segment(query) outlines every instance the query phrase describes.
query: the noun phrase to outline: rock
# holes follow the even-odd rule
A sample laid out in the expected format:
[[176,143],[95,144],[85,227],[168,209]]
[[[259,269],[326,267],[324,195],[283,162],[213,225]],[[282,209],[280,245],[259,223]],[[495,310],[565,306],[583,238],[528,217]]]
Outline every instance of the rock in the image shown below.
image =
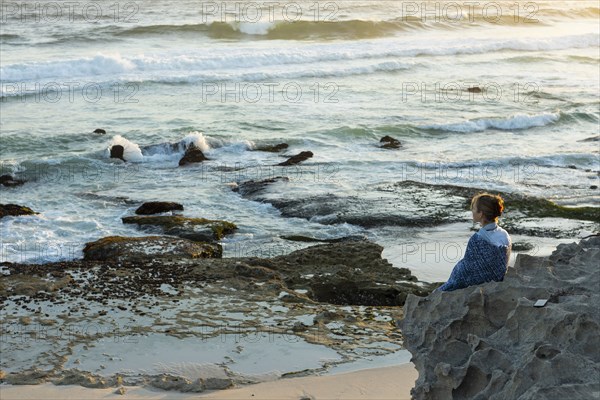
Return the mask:
[[[469,210],[471,197],[485,189],[442,184],[431,184],[407,180],[392,184],[380,184],[372,187],[372,194],[367,197],[361,194],[345,196],[330,193],[301,196],[297,194],[289,195],[285,178],[278,177],[257,181],[240,182],[234,190],[247,199],[264,203],[269,203],[279,210],[284,217],[303,218],[309,220],[317,219],[322,224],[332,224],[347,223],[368,228],[391,226],[426,227],[459,222],[471,222],[465,211]],[[501,192],[493,192],[499,194],[505,199],[506,211],[501,220],[501,224],[509,233],[533,236],[555,237],[559,238],[576,236],[583,230],[594,230],[594,223],[600,222],[600,207],[571,207],[561,206],[547,199],[515,193]],[[532,218],[559,218],[593,222],[580,224],[575,228],[564,228],[557,224],[546,226],[532,226]]]
[[121,386],[115,391],[115,394],[124,395],[125,395],[126,391],[125,387]]
[[18,205],[14,204],[0,204],[0,218],[8,216],[34,215],[39,213],[33,211],[28,207]]
[[188,147],[185,152],[183,157],[179,160],[179,166],[183,166],[188,164],[195,163],[204,162],[202,161],[208,160],[204,155],[202,151],[196,146],[192,145],[192,146]]
[[232,379],[226,378],[222,378],[212,377],[203,380],[203,383],[206,390],[221,390],[230,388],[234,385]]
[[[423,299],[409,295],[404,306],[404,319],[400,324],[405,339],[404,344],[413,355],[412,360],[419,372],[419,378],[412,392],[413,399],[451,398],[456,399],[552,399],[565,398],[592,399],[598,392],[598,377],[600,373],[600,306],[600,270],[597,263],[600,258],[600,237],[596,235],[579,243],[562,244],[548,257],[535,257],[519,254],[514,267],[509,269],[503,282],[494,282],[449,292],[436,292]],[[544,307],[532,307],[537,299],[550,299]]]
[[580,142],[593,142],[600,141],[600,135],[596,135],[596,136],[589,137],[581,140],[578,141]]
[[256,151],[274,152],[278,152],[286,149],[290,146],[286,143],[279,143],[281,144],[273,145],[269,145],[263,146],[256,148]]
[[0,184],[7,187],[11,187],[23,185],[26,182],[23,180],[19,180],[10,175],[6,174],[1,176],[0,177]]
[[483,90],[479,87],[469,87],[468,89],[467,87],[467,92],[472,93],[482,93]]
[[92,132],[96,134],[100,134],[102,135],[106,134],[106,130],[99,128],[96,129]]
[[158,236],[140,237],[130,237],[112,236],[100,239],[94,242],[86,243],[83,251],[85,260],[108,261],[146,261],[158,258],[180,258],[184,259],[221,257],[222,253],[221,245],[202,243],[198,243],[185,239]]
[[596,185],[591,185],[590,188],[591,189],[593,190],[598,189],[598,186]]
[[291,157],[287,160],[281,163],[277,164],[279,166],[289,166],[297,164],[306,160],[313,157],[313,153],[310,151],[304,151],[300,153]]
[[113,145],[110,149],[110,158],[116,158],[122,160],[122,161],[126,161],[124,158],[124,147],[121,145]]
[[225,235],[233,233],[238,228],[235,224],[230,222],[217,220],[210,220],[202,218],[191,218],[175,215],[177,216],[133,216],[121,218],[124,224],[136,224],[141,227],[150,228],[159,228],[165,234],[179,237],[199,242],[211,242],[221,240]]
[[384,143],[383,144],[380,148],[391,149],[397,149],[401,147],[401,143],[400,141],[396,139],[386,135],[380,139],[380,143]]
[[166,202],[157,201],[153,202],[146,202],[141,205],[138,209],[134,212],[139,215],[148,215],[162,213],[170,211],[183,211],[184,209],[183,205],[175,202]]

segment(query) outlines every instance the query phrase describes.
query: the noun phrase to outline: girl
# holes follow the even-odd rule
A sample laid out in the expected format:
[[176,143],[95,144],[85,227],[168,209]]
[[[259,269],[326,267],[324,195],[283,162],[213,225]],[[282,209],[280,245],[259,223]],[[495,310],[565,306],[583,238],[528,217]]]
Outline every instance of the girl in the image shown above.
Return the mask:
[[506,272],[511,250],[511,239],[507,232],[496,224],[504,209],[504,201],[500,196],[487,193],[475,195],[471,202],[472,217],[474,222],[479,222],[481,229],[469,239],[463,260],[459,261],[453,269],[447,282],[436,290],[450,291],[492,281],[502,281]]

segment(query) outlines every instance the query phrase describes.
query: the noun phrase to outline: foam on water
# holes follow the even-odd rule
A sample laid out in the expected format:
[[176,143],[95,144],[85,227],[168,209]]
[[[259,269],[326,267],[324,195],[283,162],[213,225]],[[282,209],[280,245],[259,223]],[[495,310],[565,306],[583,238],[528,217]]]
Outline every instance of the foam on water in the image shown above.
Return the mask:
[[499,118],[471,120],[459,123],[426,125],[421,128],[428,129],[462,133],[481,132],[489,129],[506,130],[521,130],[536,127],[545,126],[557,122],[561,116],[560,112],[554,113],[544,113],[536,115],[517,114],[506,118]]

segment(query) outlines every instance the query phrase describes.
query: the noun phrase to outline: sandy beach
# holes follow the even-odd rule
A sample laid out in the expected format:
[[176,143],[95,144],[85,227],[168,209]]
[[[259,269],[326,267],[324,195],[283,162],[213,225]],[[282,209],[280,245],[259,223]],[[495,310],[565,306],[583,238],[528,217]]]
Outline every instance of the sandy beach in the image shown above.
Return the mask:
[[0,397],[4,400],[62,399],[66,400],[103,399],[168,399],[181,400],[202,398],[227,400],[240,399],[317,399],[321,400],[346,399],[390,399],[399,400],[410,399],[410,393],[418,374],[412,363],[397,366],[356,371],[336,375],[304,377],[285,379],[221,391],[214,391],[206,394],[198,393],[190,394],[146,389],[141,387],[125,387],[125,395],[117,394],[115,388],[97,389],[90,389],[79,386],[58,386],[51,384],[18,386],[12,385],[0,386]]

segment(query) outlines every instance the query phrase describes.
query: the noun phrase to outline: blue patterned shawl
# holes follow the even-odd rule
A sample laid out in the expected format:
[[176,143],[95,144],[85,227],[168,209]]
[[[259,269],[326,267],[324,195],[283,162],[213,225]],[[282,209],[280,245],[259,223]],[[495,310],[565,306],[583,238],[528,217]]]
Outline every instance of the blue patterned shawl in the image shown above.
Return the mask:
[[470,238],[463,258],[455,265],[447,282],[435,290],[447,291],[451,291],[492,281],[502,281],[507,269],[509,250],[509,246],[497,246],[489,242],[479,235],[475,234]]

